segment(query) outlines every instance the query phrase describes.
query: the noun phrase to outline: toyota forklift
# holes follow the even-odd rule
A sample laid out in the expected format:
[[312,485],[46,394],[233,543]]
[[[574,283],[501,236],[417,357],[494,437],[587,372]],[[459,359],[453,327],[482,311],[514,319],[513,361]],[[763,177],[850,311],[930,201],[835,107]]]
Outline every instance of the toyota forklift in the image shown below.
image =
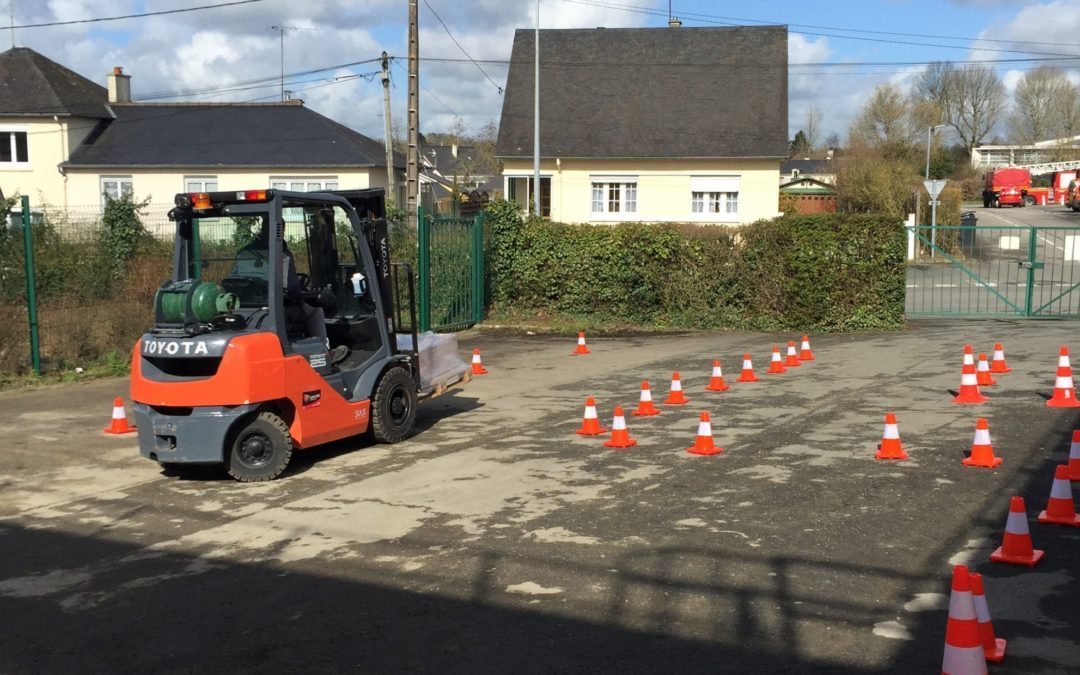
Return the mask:
[[406,438],[413,427],[418,401],[469,379],[465,363],[458,356],[455,335],[418,334],[412,271],[407,264],[391,262],[383,189],[302,192],[267,190],[178,194],[168,218],[176,224],[171,276],[155,293],[153,326],[137,341],[132,355],[131,396],[141,455],[174,470],[185,464],[220,464],[239,482],[274,480],[287,466],[293,451],[367,433],[378,442],[395,443]]

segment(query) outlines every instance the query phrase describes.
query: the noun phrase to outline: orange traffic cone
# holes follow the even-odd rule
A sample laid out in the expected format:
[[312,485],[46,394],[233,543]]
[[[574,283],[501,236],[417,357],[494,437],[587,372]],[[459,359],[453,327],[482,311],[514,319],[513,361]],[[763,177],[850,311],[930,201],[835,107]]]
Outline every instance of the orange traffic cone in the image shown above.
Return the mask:
[[471,366],[473,375],[480,375],[487,374],[488,372],[482,363],[480,352],[479,348],[474,348],[473,353]]
[[774,346],[769,368],[767,369],[766,374],[778,374],[785,373],[786,369],[782,361],[779,346]]
[[1074,430],[1072,436],[1072,441],[1070,447],[1069,462],[1068,460],[1069,476],[1071,481],[1080,481],[1080,430]]
[[984,588],[982,575],[971,571],[969,575],[979,633],[983,647],[985,660],[992,662],[1000,662],[1004,659],[1007,641],[1001,638],[997,638],[994,631]]
[[799,357],[800,361],[813,361],[815,359],[810,347],[809,340],[807,335],[803,335],[800,350]]
[[1068,350],[1067,346],[1061,346],[1053,396],[1047,402],[1048,407],[1080,407],[1080,402],[1077,401],[1072,377]]
[[612,432],[612,436],[610,440],[604,442],[604,446],[619,449],[630,447],[637,444],[636,439],[630,437],[627,427],[623,410],[620,406],[616,406],[614,410]]
[[638,408],[631,414],[634,416],[648,416],[657,415],[662,412],[654,406],[652,399],[648,381],[642,381],[640,397]]
[[897,423],[894,413],[890,412],[886,414],[884,430],[882,440],[875,455],[875,459],[880,460],[904,460],[908,459],[908,455],[903,449],[899,435]]
[[683,393],[680,377],[678,372],[674,372],[672,378],[668,397],[662,403],[666,405],[685,405],[691,401]]
[[1011,371],[1006,362],[1001,343],[995,343],[993,357],[991,363],[991,372],[1000,374],[1012,372]]
[[103,430],[108,434],[124,434],[131,433],[136,431],[136,426],[128,424],[123,399],[117,396],[114,400],[110,425]]
[[721,392],[728,390],[729,387],[724,380],[721,367],[721,362],[718,360],[714,360],[713,363],[712,372],[709,384],[704,388],[708,391]]
[[1055,470],[1055,474],[1047,508],[1039,514],[1037,519],[1041,523],[1047,523],[1080,526],[1080,518],[1075,511],[1073,496],[1068,474],[1068,467],[1064,465],[1058,465]]
[[972,345],[968,344],[964,344],[964,350],[963,365],[975,365],[973,354],[973,350]]
[[577,434],[591,436],[604,434],[607,430],[601,427],[598,420],[597,412],[594,397],[587,397],[582,427],[576,431]]
[[578,333],[578,338],[576,347],[572,354],[573,355],[586,355],[591,353],[586,344],[585,337],[585,333],[582,331]]
[[711,455],[723,453],[723,449],[714,444],[712,431],[710,417],[708,412],[702,412],[699,419],[699,425],[697,434],[694,445],[687,450],[688,453],[702,455]]
[[1022,496],[1014,496],[1011,500],[1002,546],[998,547],[990,556],[991,561],[1023,565],[1031,567],[1037,564],[1044,556],[1044,550],[1033,549],[1033,542],[1029,531],[1025,504]]
[[[972,364],[965,363],[962,367],[962,377],[959,392],[951,402],[961,404],[980,404],[985,402],[989,399],[980,393],[978,385],[976,366]],[[966,362],[968,355],[965,355]]]
[[982,640],[980,635],[968,568],[963,565],[955,565],[953,573],[942,670],[942,675],[986,675],[987,669]]
[[977,368],[977,384],[980,386],[991,386],[996,384],[996,382],[992,377],[989,364],[985,353],[980,353]]
[[797,367],[801,366],[800,359],[796,351],[795,345],[794,341],[789,341],[788,343],[786,355],[786,360],[784,364],[787,367]]
[[750,354],[744,354],[742,368],[739,378],[736,381],[740,383],[750,383],[759,381],[754,372],[751,356]]
[[976,430],[970,455],[962,460],[962,464],[966,466],[993,468],[1001,464],[1003,459],[995,456],[990,439],[987,420],[979,417],[976,422]]

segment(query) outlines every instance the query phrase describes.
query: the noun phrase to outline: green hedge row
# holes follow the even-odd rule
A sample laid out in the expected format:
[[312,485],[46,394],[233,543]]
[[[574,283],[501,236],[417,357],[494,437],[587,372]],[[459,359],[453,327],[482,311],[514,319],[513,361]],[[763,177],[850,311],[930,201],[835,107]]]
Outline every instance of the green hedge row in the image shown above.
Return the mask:
[[498,201],[488,208],[489,236],[488,271],[492,300],[497,308],[551,312],[665,327],[726,327],[765,330],[843,331],[873,328],[896,329],[904,324],[905,263],[906,239],[902,224],[888,217],[869,214],[829,214],[785,217],[736,228],[711,226],[626,223],[613,226],[576,225],[525,218],[513,204]]

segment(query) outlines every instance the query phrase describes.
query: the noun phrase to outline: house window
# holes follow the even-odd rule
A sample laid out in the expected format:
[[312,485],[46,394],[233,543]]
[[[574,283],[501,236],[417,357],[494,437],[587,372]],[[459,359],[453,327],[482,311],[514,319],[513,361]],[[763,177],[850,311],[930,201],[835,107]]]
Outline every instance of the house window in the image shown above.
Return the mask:
[[637,182],[636,177],[616,177],[604,178],[592,177],[592,188],[591,209],[593,214],[614,213],[636,213],[637,199]]
[[218,181],[216,176],[185,176],[184,179],[185,192],[191,193],[214,192],[218,190]]
[[727,216],[738,216],[739,210],[740,178],[730,176],[702,176],[700,177],[691,177],[691,211],[692,215],[710,218],[720,214]]
[[270,177],[270,185],[271,189],[285,190],[299,192],[313,192],[337,190],[339,185],[337,176],[324,176],[302,177]]
[[[506,176],[506,188],[508,200],[517,203],[522,210],[530,210],[533,204],[533,197],[534,179],[530,176]],[[551,218],[551,178],[547,176],[541,176],[540,183],[540,207],[541,217]]]
[[133,187],[133,181],[131,176],[102,176],[100,180],[101,190],[105,201],[119,199],[132,196],[134,192]]
[[0,167],[12,168],[28,166],[28,137],[26,131],[19,131],[9,130],[0,132]]

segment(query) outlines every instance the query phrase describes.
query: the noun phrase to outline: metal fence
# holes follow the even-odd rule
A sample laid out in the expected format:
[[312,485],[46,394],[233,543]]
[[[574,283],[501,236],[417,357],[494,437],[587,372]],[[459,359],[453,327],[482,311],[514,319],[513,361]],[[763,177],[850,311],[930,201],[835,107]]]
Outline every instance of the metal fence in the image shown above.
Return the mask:
[[483,320],[485,309],[484,220],[482,212],[471,218],[429,217],[421,208],[418,220],[418,297],[420,330],[460,330]]
[[998,226],[938,226],[933,232],[929,226],[908,227],[915,240],[914,254],[907,267],[906,311],[913,316],[1003,316],[1069,318],[1080,317],[1080,227]]

